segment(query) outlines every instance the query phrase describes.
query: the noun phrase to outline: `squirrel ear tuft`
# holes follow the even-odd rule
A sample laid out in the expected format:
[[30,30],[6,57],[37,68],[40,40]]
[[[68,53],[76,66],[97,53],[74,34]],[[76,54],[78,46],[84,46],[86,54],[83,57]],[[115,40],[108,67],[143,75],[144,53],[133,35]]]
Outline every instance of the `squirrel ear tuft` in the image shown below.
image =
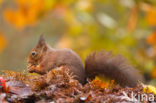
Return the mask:
[[44,36],[42,35],[40,35],[39,41],[41,42],[45,42]]
[[41,47],[45,45],[46,45],[46,43],[43,35],[41,35],[37,44],[37,47]]

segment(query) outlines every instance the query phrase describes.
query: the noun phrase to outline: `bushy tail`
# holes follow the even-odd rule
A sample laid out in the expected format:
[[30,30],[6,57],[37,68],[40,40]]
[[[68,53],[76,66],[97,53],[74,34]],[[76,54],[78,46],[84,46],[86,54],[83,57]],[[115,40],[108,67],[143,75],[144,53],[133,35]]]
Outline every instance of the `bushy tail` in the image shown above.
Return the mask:
[[141,74],[139,74],[138,70],[134,68],[134,67],[127,63],[126,59],[120,55],[113,56],[112,53],[113,52],[100,51],[102,52],[95,52],[90,55],[86,58],[85,65],[86,75],[87,77],[92,79],[97,75],[103,75],[108,78],[115,80],[115,82],[120,84],[122,86],[126,86],[133,87],[137,85],[138,81],[143,81],[143,78]]

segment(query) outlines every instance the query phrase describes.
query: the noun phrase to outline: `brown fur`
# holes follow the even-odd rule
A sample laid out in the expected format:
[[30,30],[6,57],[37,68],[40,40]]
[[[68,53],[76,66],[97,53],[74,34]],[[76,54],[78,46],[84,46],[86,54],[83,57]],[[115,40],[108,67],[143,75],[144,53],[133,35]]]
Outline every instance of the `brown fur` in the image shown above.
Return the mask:
[[[85,71],[83,67],[83,65],[80,58],[76,53],[69,49],[53,49],[45,43],[45,41],[42,36],[41,36],[39,41],[34,49],[33,48],[29,55],[28,60],[29,65],[28,66],[28,71],[31,72],[35,72],[40,74],[44,74],[48,72],[48,71],[57,67],[63,66],[67,66],[71,71],[71,72],[75,74],[76,76],[75,78],[79,80],[82,83],[86,82],[85,81]],[[34,52],[37,54],[33,56],[32,53],[33,51]]]
[[122,86],[126,86],[133,87],[137,85],[138,81],[143,81],[143,78],[135,68],[128,63],[127,62],[125,58],[124,58],[120,55],[113,56],[111,52],[102,51],[97,53],[95,52],[88,56],[85,62],[85,68],[87,77],[93,78],[97,75],[104,75],[106,77],[113,79]]
[[[73,74],[75,74],[77,80],[79,80],[79,82],[84,83],[86,79],[86,76],[93,79],[95,76],[96,75],[105,75],[105,76],[115,80],[115,81],[123,86],[136,86],[138,80],[142,80],[142,78],[141,76],[136,69],[135,69],[130,65],[129,65],[123,57],[118,55],[119,56],[112,56],[111,52],[106,52],[104,51],[96,53],[96,52],[93,53],[87,57],[85,64],[85,69],[84,69],[80,58],[76,53],[69,49],[54,49],[47,45],[43,37],[44,36],[41,36],[36,46],[32,50],[28,58],[28,63],[29,63],[28,67],[28,71],[31,72],[35,72],[40,74],[44,74],[53,69],[57,67],[63,66],[67,66]],[[86,74],[85,72],[86,69]]]

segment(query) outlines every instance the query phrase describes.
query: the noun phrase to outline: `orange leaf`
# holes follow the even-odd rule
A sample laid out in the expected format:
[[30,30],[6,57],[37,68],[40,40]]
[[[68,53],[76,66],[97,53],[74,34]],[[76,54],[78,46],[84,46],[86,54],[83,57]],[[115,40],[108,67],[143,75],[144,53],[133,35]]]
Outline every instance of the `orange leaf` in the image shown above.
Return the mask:
[[17,28],[23,28],[21,27],[25,26],[26,23],[25,18],[25,17],[22,13],[22,11],[13,11],[9,9],[5,10],[4,13],[5,19],[15,26]]
[[16,10],[7,9],[4,11],[4,15],[5,19],[15,26],[16,28],[21,29],[27,26],[31,26],[35,24],[38,18],[39,19],[41,15],[42,13],[43,15],[44,9],[44,5],[45,5],[43,0],[16,0],[17,8]]
[[95,78],[92,82],[92,84],[96,87],[103,88],[101,89],[106,88],[110,85],[109,84],[108,82],[104,83],[104,82],[100,80],[95,80]]
[[147,5],[146,8],[145,12],[146,10],[146,19],[147,23],[151,26],[156,26],[156,18],[155,20],[156,16],[156,8],[150,5]]
[[153,32],[148,36],[146,40],[148,44],[155,45],[156,43],[156,31]]
[[0,54],[2,52],[5,47],[7,43],[6,39],[2,34],[1,32],[0,34]]
[[152,70],[151,75],[151,77],[154,78],[156,78],[156,67]]
[[131,11],[128,23],[128,30],[133,31],[136,27],[138,16],[138,6],[137,5],[135,6],[131,9]]

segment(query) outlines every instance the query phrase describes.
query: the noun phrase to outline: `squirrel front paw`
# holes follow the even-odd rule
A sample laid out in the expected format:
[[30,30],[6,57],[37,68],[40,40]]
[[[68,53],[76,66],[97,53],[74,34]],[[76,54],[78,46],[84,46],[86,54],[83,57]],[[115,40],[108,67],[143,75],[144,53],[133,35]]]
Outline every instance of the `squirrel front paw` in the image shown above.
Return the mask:
[[40,74],[45,74],[40,65],[28,65],[27,69],[29,73],[33,73],[34,72]]
[[28,65],[27,69],[29,73],[31,73],[35,72],[35,68],[37,68],[33,65]]

